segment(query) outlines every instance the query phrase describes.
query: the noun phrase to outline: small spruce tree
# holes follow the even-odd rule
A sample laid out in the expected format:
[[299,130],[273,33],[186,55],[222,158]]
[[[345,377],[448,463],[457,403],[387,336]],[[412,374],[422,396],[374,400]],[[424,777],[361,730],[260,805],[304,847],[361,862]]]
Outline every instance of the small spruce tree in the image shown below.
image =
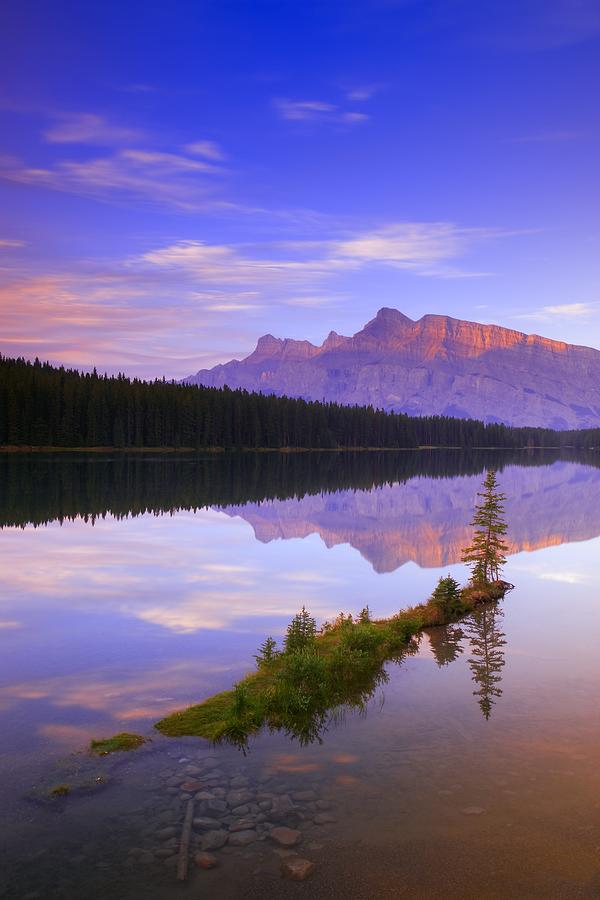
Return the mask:
[[368,605],[366,605],[360,612],[358,617],[358,621],[363,624],[370,623],[371,621],[371,613]]
[[313,646],[316,638],[316,620],[310,616],[303,605],[301,612],[295,616],[288,627],[284,643],[286,653],[295,653],[300,652]]
[[471,583],[476,584],[485,584],[499,579],[502,566],[506,561],[507,543],[502,539],[508,528],[503,519],[505,495],[499,492],[495,469],[488,472],[483,484],[484,490],[477,493],[481,500],[476,506],[472,524],[475,528],[472,543],[463,550],[462,561],[471,564]]
[[448,576],[440,578],[436,587],[433,592],[431,600],[440,610],[443,614],[452,616],[462,611],[461,591],[458,583],[449,573]]
[[276,642],[270,635],[260,646],[257,654],[253,657],[256,659],[258,668],[268,667],[279,655]]

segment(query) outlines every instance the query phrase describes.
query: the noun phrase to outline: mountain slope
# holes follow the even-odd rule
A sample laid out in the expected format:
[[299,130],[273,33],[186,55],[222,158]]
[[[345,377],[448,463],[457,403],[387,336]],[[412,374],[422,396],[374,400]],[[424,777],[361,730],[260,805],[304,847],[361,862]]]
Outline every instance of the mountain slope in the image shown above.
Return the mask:
[[350,338],[331,332],[320,347],[307,341],[281,340],[267,334],[259,339],[255,351],[242,361],[234,360],[184,379],[190,383],[219,387],[224,386],[348,404],[371,404],[375,407],[417,415],[440,414],[502,422],[515,426],[532,425],[562,429],[600,426],[600,351],[495,326],[480,324],[437,315],[426,315],[415,322],[395,309],[383,308],[363,329]]

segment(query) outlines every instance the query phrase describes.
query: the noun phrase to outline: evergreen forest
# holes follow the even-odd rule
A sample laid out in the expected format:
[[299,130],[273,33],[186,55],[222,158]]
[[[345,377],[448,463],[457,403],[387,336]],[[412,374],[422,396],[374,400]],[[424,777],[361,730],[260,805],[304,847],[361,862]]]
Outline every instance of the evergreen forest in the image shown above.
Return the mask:
[[415,417],[364,407],[310,401],[223,388],[210,388],[157,380],[149,382],[138,379],[79,372],[43,362],[0,357],[0,446],[32,446],[74,448],[117,448],[264,449],[413,448],[422,446],[523,448],[528,447],[588,447],[598,445],[600,429],[574,432],[559,432],[538,428],[511,428],[504,425],[442,416]]

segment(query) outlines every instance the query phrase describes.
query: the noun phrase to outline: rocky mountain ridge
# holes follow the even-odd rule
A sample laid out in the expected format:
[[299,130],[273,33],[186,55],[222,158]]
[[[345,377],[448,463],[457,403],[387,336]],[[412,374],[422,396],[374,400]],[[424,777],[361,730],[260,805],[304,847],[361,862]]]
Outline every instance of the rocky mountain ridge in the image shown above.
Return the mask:
[[253,390],[308,399],[334,401],[345,404],[369,404],[382,409],[418,415],[440,414],[517,425],[533,425],[558,429],[600,427],[600,351],[492,325],[475,323],[438,315],[425,315],[415,322],[396,309],[384,308],[361,330],[349,338],[332,331],[320,346],[304,341],[276,338],[269,333],[259,339],[255,350],[242,361],[234,360],[184,379],[188,383]]

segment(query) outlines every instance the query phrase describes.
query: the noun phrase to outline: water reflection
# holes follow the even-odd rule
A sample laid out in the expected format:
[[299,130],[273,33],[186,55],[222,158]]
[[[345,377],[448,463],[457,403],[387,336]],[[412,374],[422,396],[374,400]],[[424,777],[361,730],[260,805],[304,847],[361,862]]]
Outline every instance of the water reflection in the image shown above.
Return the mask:
[[503,694],[500,685],[502,678],[502,670],[505,664],[505,654],[503,649],[506,645],[505,634],[499,629],[504,612],[499,605],[488,606],[486,605],[469,617],[465,623],[465,632],[471,647],[471,656],[468,663],[476,688],[473,693],[486,720],[490,718],[492,707]]
[[[411,560],[424,569],[459,563],[462,549],[469,541],[472,510],[483,469],[491,464],[500,470],[501,487],[507,495],[508,542],[511,554],[600,536],[600,468],[583,455],[576,461],[557,459],[554,453],[472,452],[465,454],[438,451],[418,453],[308,454],[250,454],[183,457],[76,455],[20,456],[0,455],[0,526],[64,522],[78,517],[92,524],[109,513],[116,518],[213,509],[248,522],[260,543],[319,536],[328,549],[344,543],[356,549],[377,573],[392,572]],[[228,583],[236,570],[238,586],[244,586],[246,569],[233,563],[218,563]],[[311,571],[291,573],[289,581],[311,583],[321,576]],[[200,581],[221,574],[206,561]]]
[[[0,515],[19,526],[58,516],[49,526],[4,528],[0,543],[0,713],[21,717],[21,732],[12,736],[21,747],[25,734],[67,742],[70,727],[94,734],[143,726],[175,708],[188,705],[234,683],[252,666],[252,656],[265,634],[279,635],[303,603],[321,621],[370,605],[377,616],[386,617],[430,595],[438,574],[421,567],[455,562],[470,533],[469,523],[480,473],[492,454],[296,454],[184,459],[76,457],[2,459],[6,481],[0,494]],[[572,587],[596,576],[582,545],[583,561],[575,560],[575,547],[561,555],[558,544],[600,535],[600,469],[547,455],[520,456],[527,465],[516,465],[512,453],[493,462],[501,468],[513,551],[552,546],[555,560],[521,557],[511,581],[544,580],[545,598],[567,580]],[[438,629],[429,638],[436,663],[444,667],[466,655],[461,628]],[[482,711],[493,709],[496,670],[483,671]],[[315,730],[319,732],[347,711],[342,703]],[[116,517],[90,519],[111,509]],[[224,501],[251,497],[244,505]],[[453,573],[464,580],[463,567]]]
[[458,656],[463,653],[462,641],[464,633],[460,625],[451,624],[428,629],[427,634],[429,641],[431,651],[437,664],[440,668],[448,665],[457,659]]
[[[481,480],[477,475],[438,479],[422,476],[402,483],[381,486],[368,491],[342,491],[294,500],[273,500],[233,507],[226,507],[225,511],[250,523],[258,540],[266,543],[280,539],[286,540],[318,534],[328,548],[347,543],[361,553],[378,573],[391,572],[412,560],[422,567],[448,566],[460,561],[462,548],[470,542],[472,511]],[[536,468],[511,465],[505,467],[500,477],[503,492],[507,494],[506,512],[509,552],[530,551],[567,542],[585,540],[600,534],[600,508],[596,499],[600,490],[600,470],[559,460],[553,464]]]

